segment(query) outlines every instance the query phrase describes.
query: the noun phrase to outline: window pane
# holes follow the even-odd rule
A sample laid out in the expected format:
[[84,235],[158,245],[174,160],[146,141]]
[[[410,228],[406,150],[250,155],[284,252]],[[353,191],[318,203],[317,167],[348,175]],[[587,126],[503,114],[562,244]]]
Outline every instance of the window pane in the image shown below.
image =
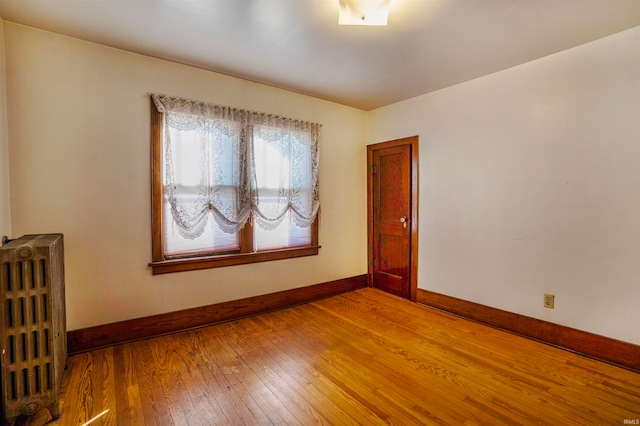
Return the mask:
[[209,155],[206,135],[201,132],[194,130],[181,130],[170,128],[171,146],[171,153],[173,173],[173,178],[177,187],[206,187],[208,174],[206,167],[206,162]]
[[238,251],[240,248],[239,233],[233,234],[229,234],[222,231],[217,225],[209,212],[208,222],[202,235],[194,240],[184,238],[179,232],[173,220],[170,209],[171,208],[165,196],[163,212],[164,217],[163,222],[164,251],[165,255],[172,256],[186,254],[195,254],[214,253]]
[[[211,253],[226,253],[240,250],[239,234],[231,234],[224,232],[218,224],[218,220],[228,224],[237,219],[238,204],[239,158],[239,125],[221,120],[210,120],[195,128],[178,128],[170,127],[171,155],[164,153],[167,164],[163,171],[163,181],[175,184],[173,195],[177,208],[181,213],[180,219],[174,218],[168,200],[169,191],[165,190],[163,219],[164,243],[164,254],[170,256]],[[176,221],[187,227],[189,234],[203,233],[196,238],[190,239],[183,237],[178,228]],[[181,116],[175,115],[173,119],[178,120]],[[171,173],[167,174],[170,166]]]
[[272,230],[263,230],[259,225],[254,225],[254,243],[257,251],[262,251],[272,249],[291,247],[307,246],[311,244],[311,226],[303,228],[295,224],[290,218],[290,214],[288,212],[286,216],[278,227]]

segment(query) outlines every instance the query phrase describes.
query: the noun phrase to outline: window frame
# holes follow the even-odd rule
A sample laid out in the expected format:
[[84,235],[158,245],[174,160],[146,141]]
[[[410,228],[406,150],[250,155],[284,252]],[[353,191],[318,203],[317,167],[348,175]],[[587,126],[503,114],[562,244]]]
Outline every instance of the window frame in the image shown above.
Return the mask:
[[162,146],[163,140],[163,115],[156,107],[152,99],[150,99],[151,113],[151,208],[152,260],[149,264],[153,275],[160,274],[220,267],[294,258],[307,256],[318,255],[320,247],[318,242],[319,226],[319,212],[311,226],[311,244],[306,246],[291,247],[253,252],[253,221],[249,220],[240,232],[240,252],[214,255],[210,254],[165,256],[164,251],[163,226],[163,199],[164,195]]

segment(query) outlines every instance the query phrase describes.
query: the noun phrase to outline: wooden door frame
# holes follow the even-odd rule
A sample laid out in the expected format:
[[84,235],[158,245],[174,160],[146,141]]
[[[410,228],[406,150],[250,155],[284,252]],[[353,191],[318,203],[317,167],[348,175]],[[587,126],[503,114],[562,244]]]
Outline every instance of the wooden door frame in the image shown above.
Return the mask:
[[416,302],[418,263],[418,199],[419,171],[418,154],[419,136],[415,136],[367,145],[367,200],[368,248],[368,271],[367,278],[369,287],[373,287],[373,255],[374,231],[373,223],[374,219],[373,204],[373,185],[374,181],[373,176],[373,153],[378,150],[405,145],[409,145],[411,149],[411,176],[410,180],[411,186],[410,195],[411,193],[410,232],[410,255],[409,300]]

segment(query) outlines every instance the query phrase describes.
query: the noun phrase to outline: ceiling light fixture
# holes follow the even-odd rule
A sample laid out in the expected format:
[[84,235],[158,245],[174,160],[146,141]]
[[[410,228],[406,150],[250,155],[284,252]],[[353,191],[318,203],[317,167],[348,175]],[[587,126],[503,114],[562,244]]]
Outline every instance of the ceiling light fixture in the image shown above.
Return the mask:
[[387,25],[388,14],[390,6],[391,0],[339,0],[339,25],[369,25],[380,26]]

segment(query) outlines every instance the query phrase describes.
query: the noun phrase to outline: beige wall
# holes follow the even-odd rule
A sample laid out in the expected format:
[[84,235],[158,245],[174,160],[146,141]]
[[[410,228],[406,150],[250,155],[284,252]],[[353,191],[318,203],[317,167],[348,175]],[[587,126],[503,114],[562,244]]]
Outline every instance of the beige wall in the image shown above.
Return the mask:
[[[366,183],[365,144],[418,134],[421,146],[419,287],[638,344],[640,285],[640,66],[640,27],[505,71],[367,113],[282,90],[4,22],[0,36],[6,54],[0,56],[0,86],[6,78],[7,121],[4,117],[4,89],[0,98],[0,230],[15,236],[38,232],[63,232],[66,237],[68,329],[75,329],[262,294],[366,273]],[[266,263],[158,276],[150,275],[149,164],[149,107],[146,92],[160,92],[323,123],[321,154],[322,213],[319,256]],[[544,292],[556,294],[556,310],[541,308]],[[10,149],[11,170],[8,176],[6,152]],[[11,178],[11,216],[7,214]]]
[[[11,175],[13,235],[44,232],[61,232],[65,234],[68,325],[70,330],[290,289],[366,273],[366,112],[282,90],[194,68],[130,53],[10,23],[5,23]],[[322,209],[320,231],[321,255],[303,258],[207,270],[152,276],[147,264],[150,260],[150,211],[149,108],[148,92],[157,92],[322,123],[320,184]]]
[[[640,45],[640,26],[527,64],[370,112],[369,142],[377,142],[417,134],[420,138],[420,206],[419,287],[437,292],[634,343],[640,343]],[[555,310],[543,308],[543,293],[555,293]]]
[[0,237],[6,235],[11,237],[10,193],[9,178],[9,159],[7,129],[6,102],[6,94],[4,48],[4,21],[0,18]]

